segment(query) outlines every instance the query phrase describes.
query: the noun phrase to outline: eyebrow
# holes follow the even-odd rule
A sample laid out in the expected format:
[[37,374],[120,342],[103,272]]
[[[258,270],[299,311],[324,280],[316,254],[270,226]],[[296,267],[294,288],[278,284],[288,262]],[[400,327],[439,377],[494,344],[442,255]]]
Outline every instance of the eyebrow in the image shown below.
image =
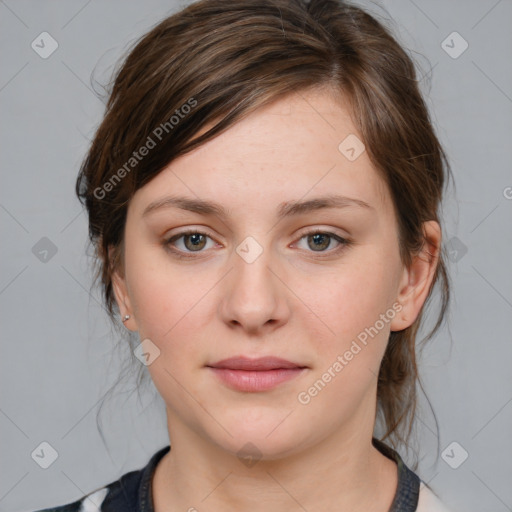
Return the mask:
[[[308,213],[317,210],[329,208],[344,208],[354,206],[370,210],[375,210],[372,206],[366,202],[358,199],[337,195],[331,195],[303,201],[288,201],[280,204],[277,211],[277,217],[280,219],[286,217]],[[161,209],[172,208],[177,208],[196,213],[206,215],[214,215],[226,220],[228,216],[228,212],[221,204],[210,200],[194,199],[182,196],[169,196],[155,201],[149,204],[142,213],[142,217],[146,217],[153,212]]]

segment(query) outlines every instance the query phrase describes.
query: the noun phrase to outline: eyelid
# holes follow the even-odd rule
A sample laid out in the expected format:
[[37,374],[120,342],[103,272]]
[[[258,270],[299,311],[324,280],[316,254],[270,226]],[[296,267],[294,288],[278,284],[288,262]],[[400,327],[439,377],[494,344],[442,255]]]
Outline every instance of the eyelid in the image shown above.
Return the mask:
[[184,236],[188,235],[197,234],[204,235],[210,238],[216,242],[216,237],[206,228],[202,226],[198,227],[188,228],[183,228],[183,230],[169,235],[165,235],[164,238],[165,242],[168,243],[171,241],[176,240]]
[[324,226],[324,227],[316,225],[314,226],[308,226],[304,228],[299,231],[298,239],[300,239],[306,235],[309,235],[317,233],[333,235],[343,239],[349,239],[350,237],[347,232],[343,233],[338,232],[336,228]]

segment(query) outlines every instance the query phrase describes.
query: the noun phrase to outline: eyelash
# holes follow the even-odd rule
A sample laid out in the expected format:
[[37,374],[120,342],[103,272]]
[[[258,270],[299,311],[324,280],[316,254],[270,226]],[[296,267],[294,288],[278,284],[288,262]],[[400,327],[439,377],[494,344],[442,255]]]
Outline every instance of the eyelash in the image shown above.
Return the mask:
[[[353,244],[352,240],[340,236],[328,231],[324,231],[320,229],[316,229],[305,233],[300,236],[299,241],[306,237],[318,234],[326,235],[335,240],[340,244],[336,249],[328,251],[306,251],[313,253],[323,254],[327,253],[329,256],[336,255]],[[196,230],[186,230],[171,237],[163,242],[164,247],[179,259],[188,259],[195,258],[194,253],[189,251],[189,255],[185,255],[185,253],[172,247],[172,243],[180,239],[189,235],[202,235],[212,239],[207,233]],[[204,251],[196,251],[199,254]],[[321,259],[323,256],[319,256]]]

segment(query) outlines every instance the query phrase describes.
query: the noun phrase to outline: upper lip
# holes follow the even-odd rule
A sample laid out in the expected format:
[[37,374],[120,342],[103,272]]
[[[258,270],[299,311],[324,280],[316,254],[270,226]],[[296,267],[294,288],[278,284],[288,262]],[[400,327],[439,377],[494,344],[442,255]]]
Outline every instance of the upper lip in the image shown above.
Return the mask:
[[226,369],[262,371],[280,369],[301,368],[305,368],[305,366],[280,358],[271,356],[256,358],[250,358],[243,356],[238,356],[225,359],[212,364],[206,365],[210,367]]

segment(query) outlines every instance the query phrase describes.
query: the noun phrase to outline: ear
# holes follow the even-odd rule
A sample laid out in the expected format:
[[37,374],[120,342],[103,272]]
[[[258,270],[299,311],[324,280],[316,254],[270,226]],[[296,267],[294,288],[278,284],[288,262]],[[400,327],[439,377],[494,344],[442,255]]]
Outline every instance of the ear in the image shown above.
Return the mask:
[[113,269],[111,275],[113,291],[121,316],[121,322],[125,315],[130,315],[130,318],[122,324],[131,331],[137,331],[138,329],[127,286],[122,260],[117,253],[118,250],[124,250],[121,248],[116,248],[110,247],[108,253],[109,263]]
[[436,221],[428,221],[423,223],[423,229],[425,236],[425,242],[419,253],[414,256],[410,266],[403,269],[399,290],[396,300],[400,303],[401,307],[400,311],[391,322],[391,331],[400,331],[412,325],[420,313],[422,307],[426,300],[438,265],[441,245],[441,229],[439,225]]

